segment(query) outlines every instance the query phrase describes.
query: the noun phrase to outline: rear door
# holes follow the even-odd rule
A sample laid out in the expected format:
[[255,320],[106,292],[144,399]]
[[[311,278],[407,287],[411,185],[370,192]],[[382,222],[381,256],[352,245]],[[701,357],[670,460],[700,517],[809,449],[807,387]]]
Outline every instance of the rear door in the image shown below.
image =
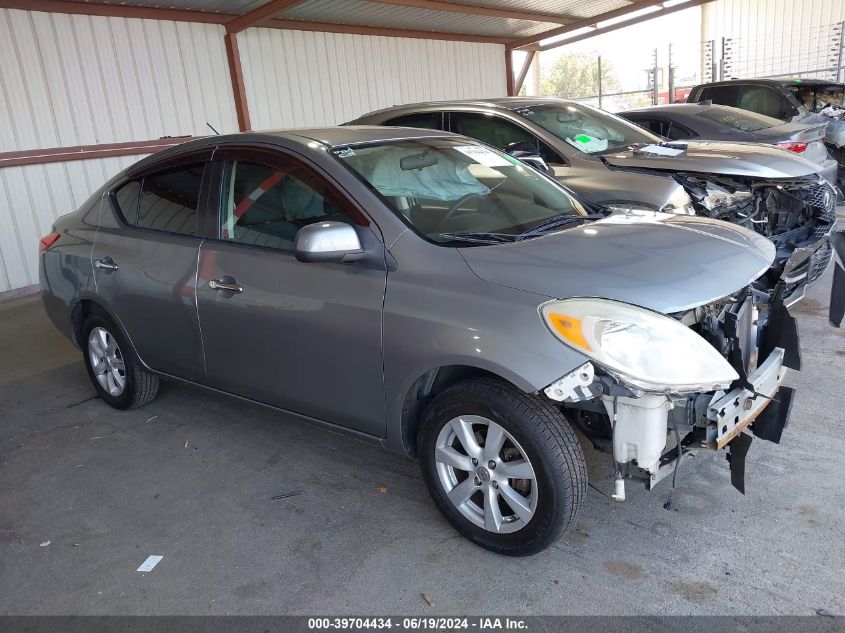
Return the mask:
[[194,292],[199,248],[204,230],[204,181],[212,149],[183,156],[171,163],[161,164],[122,183],[109,192],[101,208],[100,223],[92,252],[97,290],[100,299],[123,326],[142,360],[154,370],[191,380],[200,380],[204,375],[202,346],[199,334]]
[[[217,197],[219,212],[209,240],[201,247],[197,297],[206,358],[208,384],[231,393],[381,437],[385,427],[385,408],[382,363],[382,308],[387,276],[386,268],[363,264],[303,263],[295,259],[294,248],[298,228],[321,221],[347,222],[355,227],[365,247],[383,249],[377,229],[327,177],[294,154],[248,149],[220,149],[214,159],[223,175]],[[237,286],[237,291],[222,289],[211,281]]]

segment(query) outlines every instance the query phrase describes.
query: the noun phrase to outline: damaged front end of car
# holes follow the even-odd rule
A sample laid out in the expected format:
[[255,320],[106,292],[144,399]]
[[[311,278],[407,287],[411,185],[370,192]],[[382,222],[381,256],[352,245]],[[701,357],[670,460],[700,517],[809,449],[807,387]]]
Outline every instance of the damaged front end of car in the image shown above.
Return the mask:
[[613,455],[615,485],[613,499],[625,500],[625,480],[641,481],[649,490],[669,475],[677,474],[680,465],[700,451],[726,449],[733,486],[745,493],[745,456],[753,438],[744,431],[749,430],[757,437],[777,443],[789,421],[795,390],[782,385],[788,369],[800,370],[801,362],[797,327],[783,301],[785,285],[782,281],[771,295],[759,292],[750,285],[725,298],[668,316],[611,301],[583,300],[549,302],[540,309],[550,330],[563,342],[583,352],[590,360],[543,389],[545,396],[559,404],[567,417],[590,439],[596,448]]
[[836,191],[824,179],[814,175],[785,179],[758,179],[747,177],[690,173],[677,173],[674,178],[689,192],[696,214],[730,222],[755,231],[771,240],[777,249],[775,260],[768,274],[756,281],[754,285],[757,290],[771,293],[778,284],[782,282],[784,303],[788,306],[794,304],[804,296],[806,289],[822,276],[832,261],[833,251],[829,237],[836,227]]

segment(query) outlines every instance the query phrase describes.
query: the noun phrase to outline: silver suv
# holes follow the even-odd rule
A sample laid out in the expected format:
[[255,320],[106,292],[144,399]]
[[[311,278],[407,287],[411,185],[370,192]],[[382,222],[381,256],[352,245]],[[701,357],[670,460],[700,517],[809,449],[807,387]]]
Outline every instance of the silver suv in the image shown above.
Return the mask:
[[454,527],[481,547],[516,556],[539,551],[572,525],[586,494],[587,474],[576,428],[615,459],[615,499],[624,499],[626,478],[653,487],[696,450],[729,448],[733,480],[740,489],[749,427],[759,437],[779,442],[793,392],[781,386],[787,366],[799,367],[794,325],[777,294],[763,307],[749,285],[768,269],[776,254],[772,243],[753,231],[712,219],[642,211],[596,217],[552,179],[499,152],[465,137],[419,129],[351,127],[215,137],[190,142],[143,160],[113,177],[77,211],[61,218],[41,244],[41,280],[44,306],[57,327],[79,346],[99,397],[119,410],[144,405],[155,396],[160,378],[176,378],[269,405],[352,433],[419,460],[434,501]]

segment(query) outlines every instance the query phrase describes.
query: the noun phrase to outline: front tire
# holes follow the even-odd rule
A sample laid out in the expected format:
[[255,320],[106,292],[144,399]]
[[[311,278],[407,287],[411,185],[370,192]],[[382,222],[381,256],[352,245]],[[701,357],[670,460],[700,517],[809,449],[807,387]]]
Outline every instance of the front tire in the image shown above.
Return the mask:
[[497,553],[516,556],[529,555],[543,550],[574,524],[586,493],[587,477],[584,456],[578,439],[558,408],[535,395],[524,393],[512,386],[489,379],[471,379],[452,386],[436,396],[424,414],[418,436],[419,456],[423,476],[436,505],[455,529],[476,544]]
[[156,396],[159,386],[159,377],[144,368],[128,341],[114,321],[104,314],[96,313],[88,317],[83,326],[83,355],[89,376],[100,398],[113,407],[119,409],[128,409],[144,406]]

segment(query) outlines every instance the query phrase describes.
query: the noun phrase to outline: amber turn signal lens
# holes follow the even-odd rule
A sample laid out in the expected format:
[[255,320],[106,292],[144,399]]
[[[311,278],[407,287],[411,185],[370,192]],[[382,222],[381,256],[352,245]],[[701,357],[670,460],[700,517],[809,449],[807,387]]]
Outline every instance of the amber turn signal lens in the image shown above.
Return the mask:
[[582,331],[582,324],[580,319],[573,317],[555,313],[551,313],[547,316],[552,326],[561,337],[576,347],[587,351],[591,351],[591,347],[586,340]]

